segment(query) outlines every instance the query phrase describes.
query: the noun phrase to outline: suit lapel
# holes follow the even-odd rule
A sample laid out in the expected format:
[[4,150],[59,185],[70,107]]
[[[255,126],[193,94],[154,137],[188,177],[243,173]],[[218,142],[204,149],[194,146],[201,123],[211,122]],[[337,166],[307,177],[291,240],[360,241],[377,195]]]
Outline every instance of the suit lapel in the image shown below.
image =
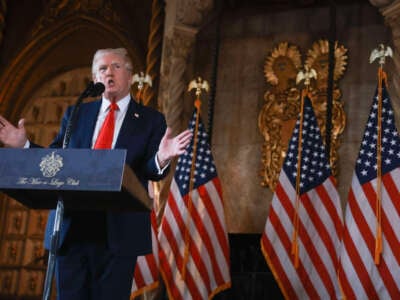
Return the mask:
[[101,100],[98,100],[85,107],[85,111],[82,110],[81,118],[82,122],[81,121],[82,127],[76,130],[81,133],[81,140],[82,146],[80,147],[87,148],[91,148],[92,144],[92,139],[97,119],[101,104]]
[[115,147],[124,147],[129,141],[131,136],[137,134],[135,133],[140,132],[140,118],[141,120],[140,111],[140,106],[132,97],[129,103],[128,108],[117,139]]

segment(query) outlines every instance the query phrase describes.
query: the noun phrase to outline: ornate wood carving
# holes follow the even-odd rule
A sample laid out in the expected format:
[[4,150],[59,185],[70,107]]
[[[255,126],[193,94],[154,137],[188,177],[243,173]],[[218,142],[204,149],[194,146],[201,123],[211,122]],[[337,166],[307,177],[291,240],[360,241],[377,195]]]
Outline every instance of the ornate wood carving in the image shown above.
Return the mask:
[[150,25],[150,32],[148,40],[148,51],[146,57],[146,74],[150,74],[153,84],[153,88],[150,88],[147,84],[144,88],[143,95],[143,103],[146,105],[157,106],[156,101],[156,92],[158,88],[159,84],[159,72],[161,61],[162,39],[162,34],[163,34],[165,14],[163,5],[162,5],[160,0],[153,0],[152,5],[152,15]]
[[201,25],[203,21],[205,16],[212,10],[214,4],[214,0],[180,0],[177,9],[177,21],[182,24],[189,26],[197,27]]
[[67,0],[63,1],[57,0],[51,0],[47,5],[46,9],[32,33],[32,35],[35,35],[43,29],[49,26],[56,21],[67,17],[72,15],[81,14],[90,15],[99,17],[104,20],[111,22],[119,26],[120,24],[120,17],[118,16],[113,8],[111,0],[96,0],[92,1],[72,0]]
[[384,7],[389,5],[393,2],[395,1],[393,0],[369,0],[369,2],[373,5],[377,7]]
[[[265,103],[260,112],[258,122],[259,129],[264,138],[264,143],[262,147],[262,167],[260,173],[262,180],[261,184],[274,190],[278,179],[279,174],[286,152],[286,148],[299,112],[300,89],[295,85],[296,77],[302,66],[300,50],[296,45],[290,45],[286,42],[281,42],[267,57],[264,69],[266,81],[270,86],[264,96]],[[319,124],[322,136],[325,137],[328,68],[329,64],[328,55],[328,40],[318,40],[308,51],[304,66],[315,69],[317,73],[317,80],[312,83],[311,88],[312,102]],[[345,127],[345,115],[341,98],[341,93],[336,83],[342,76],[345,70],[347,58],[346,54],[347,50],[342,46],[336,45],[335,50],[334,85],[333,100],[331,154],[331,163],[334,175],[338,173],[337,166],[338,154],[337,150],[340,144],[339,138]]]
[[181,122],[183,115],[183,96],[186,86],[185,78],[184,77],[190,52],[194,44],[194,34],[192,35],[177,31],[172,38],[166,38],[164,42],[166,45],[164,58],[165,56],[164,64],[162,70],[162,75],[164,79],[163,83],[160,87],[160,95],[166,101],[162,101],[164,111],[167,119],[168,125],[172,128],[175,133],[181,130]]
[[[184,93],[187,83],[187,79],[185,75],[190,66],[190,55],[194,46],[198,28],[200,27],[214,6],[214,0],[193,0],[189,1],[177,0],[166,0],[166,17],[163,42],[163,50],[161,68],[161,72],[159,88],[158,103],[160,107],[165,114],[168,125],[174,133],[181,131],[186,116],[184,114]],[[173,174],[171,173],[161,182],[157,183],[157,189],[159,192],[159,211],[163,211],[168,194]],[[172,170],[175,166],[175,162],[172,162]]]

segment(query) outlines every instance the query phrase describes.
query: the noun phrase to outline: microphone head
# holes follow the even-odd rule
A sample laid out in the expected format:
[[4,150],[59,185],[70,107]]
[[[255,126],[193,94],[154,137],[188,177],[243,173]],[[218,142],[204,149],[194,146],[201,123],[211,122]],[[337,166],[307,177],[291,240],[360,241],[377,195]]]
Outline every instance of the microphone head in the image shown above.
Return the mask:
[[105,88],[104,84],[100,82],[98,82],[94,84],[90,91],[90,92],[89,96],[94,97],[101,95],[104,92]]

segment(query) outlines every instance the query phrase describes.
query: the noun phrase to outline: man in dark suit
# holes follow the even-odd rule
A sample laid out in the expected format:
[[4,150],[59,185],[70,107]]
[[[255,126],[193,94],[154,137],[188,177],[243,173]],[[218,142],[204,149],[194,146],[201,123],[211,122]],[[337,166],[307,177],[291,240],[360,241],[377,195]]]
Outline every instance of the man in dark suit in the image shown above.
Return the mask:
[[[126,163],[131,167],[146,189],[148,180],[159,180],[166,176],[170,159],[183,153],[191,138],[191,132],[187,130],[173,138],[162,114],[152,109],[136,103],[130,96],[130,88],[132,80],[132,63],[125,48],[101,49],[96,52],[93,60],[92,69],[93,81],[105,84],[105,90],[100,100],[82,104],[78,112],[77,122],[72,133],[69,148],[118,148],[127,149]],[[80,212],[66,211],[61,228],[58,256],[56,262],[57,299],[129,299],[135,265],[137,256],[151,252],[151,237],[149,213],[135,212],[102,212],[90,211]],[[27,140],[23,118],[16,128],[0,115],[0,140],[6,147],[38,147]],[[59,133],[49,147],[62,147],[66,126],[72,110],[71,106],[64,115]],[[56,211],[50,211],[45,237],[45,247],[49,249],[51,236]],[[104,134],[103,123],[107,123],[108,114],[113,118],[111,133]],[[109,134],[107,142],[101,141],[103,136]]]

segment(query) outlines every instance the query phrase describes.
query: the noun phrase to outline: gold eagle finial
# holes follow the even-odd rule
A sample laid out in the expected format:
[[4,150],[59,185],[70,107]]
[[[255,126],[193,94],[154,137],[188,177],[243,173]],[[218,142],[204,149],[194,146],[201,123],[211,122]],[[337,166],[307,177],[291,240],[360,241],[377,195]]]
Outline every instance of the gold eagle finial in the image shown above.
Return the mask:
[[391,48],[392,47],[386,46],[383,44],[379,44],[378,48],[373,49],[370,55],[369,62],[372,63],[377,59],[379,59],[379,63],[381,66],[386,63],[385,62],[386,57],[393,57],[393,52]]
[[304,85],[308,87],[310,85],[311,81],[312,78],[317,79],[317,74],[315,70],[316,69],[310,68],[306,65],[304,71],[302,70],[299,71],[296,77],[296,84],[298,84],[302,81],[304,81]]
[[202,91],[201,91],[202,89],[206,91],[207,93],[209,90],[209,85],[207,81],[202,79],[201,77],[197,77],[196,79],[191,80],[188,86],[188,92],[189,92],[194,89],[196,90],[195,93],[197,97],[200,97]]
[[137,73],[132,76],[132,84],[138,83],[138,90],[141,91],[145,83],[149,85],[151,88],[152,84],[152,80],[149,74],[144,74],[144,72],[139,72],[139,74]]

